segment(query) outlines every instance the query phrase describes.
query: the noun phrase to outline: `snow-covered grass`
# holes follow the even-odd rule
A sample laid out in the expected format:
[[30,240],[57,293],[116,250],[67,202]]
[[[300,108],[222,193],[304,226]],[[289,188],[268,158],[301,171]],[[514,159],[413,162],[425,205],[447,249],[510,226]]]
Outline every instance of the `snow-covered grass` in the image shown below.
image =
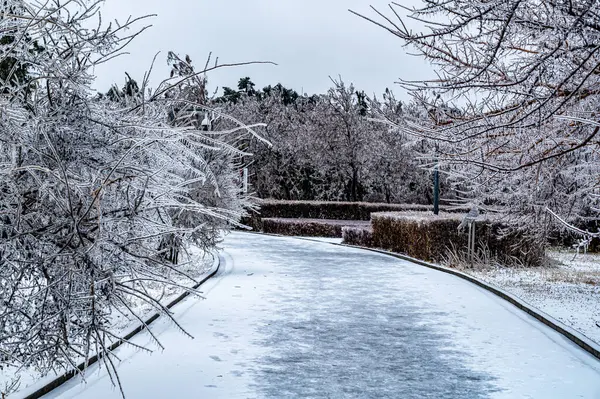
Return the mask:
[[548,266],[536,268],[505,268],[497,267],[478,270],[465,270],[466,272],[503,289],[519,297],[528,303],[583,334],[594,341],[600,344],[600,254],[577,254],[571,251],[553,249],[548,253],[550,261]]
[[[0,369],[0,392],[8,392],[10,385],[16,383],[16,391],[6,398],[20,397],[25,391],[29,393],[50,382],[65,370],[58,370],[45,376],[41,376],[35,370],[29,369],[19,370],[15,368]],[[182,261],[179,270],[198,281],[212,269],[214,258],[209,254],[205,254],[200,248],[191,247],[182,256]],[[112,332],[119,336],[123,336],[140,324],[139,320],[123,309],[115,309],[112,315]],[[156,283],[149,283],[144,285],[144,289],[148,292],[164,306],[184,292],[184,288],[173,286],[166,286]],[[129,305],[141,319],[145,320],[157,311],[153,306],[135,297],[131,297]],[[189,288],[195,284],[190,279],[183,276],[178,276],[173,278],[176,283]]]

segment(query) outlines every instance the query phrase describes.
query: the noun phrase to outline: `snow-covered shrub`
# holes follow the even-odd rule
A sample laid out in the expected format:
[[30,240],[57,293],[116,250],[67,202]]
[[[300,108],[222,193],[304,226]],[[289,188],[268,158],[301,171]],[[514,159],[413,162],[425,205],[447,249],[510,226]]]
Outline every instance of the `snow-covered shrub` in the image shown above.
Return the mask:
[[266,199],[262,199],[257,201],[258,206],[260,206],[259,217],[270,218],[296,218],[319,219],[346,220],[370,220],[371,213],[375,212],[398,211],[426,211],[431,209],[431,206],[415,204],[398,204],[353,202],[321,201],[290,201]]
[[342,221],[338,220],[316,219],[269,218],[262,219],[263,232],[267,233],[284,235],[289,236],[299,236],[328,237],[335,238],[342,237],[342,227],[349,225],[366,225],[368,222]]
[[343,243],[346,244],[359,246],[366,247],[373,247],[373,232],[371,227],[343,226],[342,231]]
[[[553,224],[549,226],[549,229],[547,234],[549,241],[549,245],[557,247],[562,247],[577,248],[581,242],[582,235],[574,232],[569,229],[564,229],[564,226]],[[590,220],[586,221],[582,220],[572,221],[572,225],[581,230],[592,232],[600,232],[600,220]],[[587,252],[600,252],[600,237],[593,237],[587,246]]]
[[[237,223],[248,201],[238,194],[236,162],[244,154],[230,137],[253,131],[241,124],[227,132],[204,132],[189,120],[206,107],[200,99],[187,94],[192,75],[174,74],[153,91],[143,82],[139,90],[128,90],[120,95],[98,96],[91,89],[94,66],[111,60],[138,32],[120,37],[135,21],[98,31],[96,20],[99,3],[80,1],[62,5],[57,1],[41,2],[10,0],[0,3],[0,30],[11,38],[0,45],[3,56],[12,59],[12,67],[0,69],[0,221],[0,366],[29,367],[43,372],[71,367],[119,339],[111,329],[111,313],[117,309],[138,318],[128,301],[133,297],[169,314],[145,287],[147,283],[173,285],[187,276],[173,252],[194,244],[208,251],[214,247],[218,230]],[[104,360],[110,366],[113,358],[105,355]],[[191,106],[182,110],[182,102]]]
[[[373,246],[428,261],[443,261],[449,250],[467,248],[468,236],[466,231],[461,232],[458,228],[464,218],[461,214],[441,213],[437,216],[432,213],[420,212],[386,212],[372,214]],[[543,241],[537,241],[523,238],[520,234],[504,231],[505,225],[483,217],[475,222],[476,236],[476,245],[479,249],[483,244],[495,258],[509,264],[514,264],[514,258],[518,259],[522,264],[529,266],[539,266],[544,260],[545,246]]]

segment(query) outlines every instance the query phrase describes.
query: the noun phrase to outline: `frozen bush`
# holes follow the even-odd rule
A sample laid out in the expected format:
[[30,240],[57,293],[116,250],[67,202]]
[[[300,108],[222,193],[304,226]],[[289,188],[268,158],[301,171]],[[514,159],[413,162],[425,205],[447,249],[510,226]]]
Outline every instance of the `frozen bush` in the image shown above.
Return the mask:
[[[373,246],[394,252],[403,253],[409,256],[427,261],[441,261],[446,257],[449,250],[467,248],[468,236],[466,232],[459,232],[458,228],[464,216],[457,214],[442,213],[436,216],[431,213],[418,212],[396,212],[394,213],[376,213],[372,215],[373,239]],[[513,232],[504,231],[505,226],[500,222],[483,218],[475,222],[477,247],[485,246],[487,251],[500,261],[504,260],[513,265],[515,258],[527,266],[538,266],[544,261],[545,247],[543,241],[537,241]]]
[[343,243],[345,244],[358,246],[365,247],[373,247],[373,232],[371,227],[363,227],[343,226],[342,231]]
[[[0,30],[6,35],[0,44],[6,63],[1,65],[0,97],[0,285],[0,365],[34,369],[42,372],[70,368],[120,339],[111,328],[111,315],[116,309],[140,319],[130,302],[133,297],[171,316],[145,287],[150,283],[177,287],[184,278],[194,281],[177,262],[176,252],[194,244],[207,251],[213,249],[221,230],[237,224],[248,202],[236,182],[238,161],[246,154],[239,149],[236,139],[254,131],[238,122],[237,127],[224,132],[203,132],[193,121],[208,110],[200,98],[189,95],[196,72],[177,70],[152,91],[145,78],[140,87],[130,78],[123,93],[113,89],[107,96],[98,96],[91,88],[94,66],[110,61],[139,31],[121,37],[137,20],[115,27],[87,29],[97,24],[99,2],[73,1],[62,4],[56,1],[41,2],[10,0],[0,3]],[[112,356],[103,356],[106,365],[112,368]]]

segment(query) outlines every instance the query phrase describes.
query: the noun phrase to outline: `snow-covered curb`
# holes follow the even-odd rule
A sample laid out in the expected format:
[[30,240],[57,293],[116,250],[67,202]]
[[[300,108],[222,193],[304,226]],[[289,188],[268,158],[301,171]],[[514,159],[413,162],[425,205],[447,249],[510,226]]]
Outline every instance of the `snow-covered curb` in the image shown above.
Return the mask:
[[563,335],[570,340],[600,360],[600,345],[594,342],[590,339],[579,332],[555,319],[549,315],[534,307],[512,294],[500,288],[460,271],[442,266],[426,262],[403,255],[377,249],[358,247],[342,244],[333,244],[363,249],[388,255],[440,271],[451,274],[471,282],[488,291],[498,296],[524,311],[544,324]]
[[542,266],[533,268],[513,267],[503,267],[499,265],[462,269],[462,271],[486,282],[509,292],[538,309],[550,315],[555,319],[581,333],[593,341],[600,344],[600,254],[589,253],[583,254],[577,254],[572,250],[553,248],[547,251],[548,261]]
[[[89,359],[87,363],[82,363],[78,365],[77,370],[71,370],[53,380],[42,387],[37,387],[33,386],[26,388],[19,392],[23,399],[38,399],[70,380],[88,367],[96,363],[102,356],[95,355]],[[161,316],[161,313],[155,313],[146,320],[144,324],[139,325],[120,340],[112,344],[109,348],[110,351],[113,351],[144,330]],[[200,281],[191,288],[195,290],[197,289],[216,274],[219,270],[222,258],[216,250],[212,253],[213,259],[213,263],[210,269]],[[185,291],[167,304],[165,308],[170,309],[191,295],[190,291]]]
[[379,253],[407,261],[446,273],[451,274],[468,281],[500,297],[535,318],[539,321],[561,334],[598,359],[600,359],[600,345],[584,335],[524,301],[512,294],[498,287],[470,275],[457,270],[427,262],[404,255],[383,250],[329,242],[302,237],[292,237],[297,239],[328,243],[334,245],[356,248]]

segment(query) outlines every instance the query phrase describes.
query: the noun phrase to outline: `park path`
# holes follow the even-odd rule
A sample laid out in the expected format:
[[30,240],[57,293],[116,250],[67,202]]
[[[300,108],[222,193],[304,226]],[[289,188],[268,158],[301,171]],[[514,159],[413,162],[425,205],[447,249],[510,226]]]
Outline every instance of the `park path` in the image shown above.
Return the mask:
[[[185,336],[166,320],[159,321],[152,328],[166,349],[149,354],[130,348],[119,349],[119,373],[127,398],[471,398],[600,398],[600,362],[555,332],[501,299],[459,278],[380,254],[323,243],[234,232],[224,240],[223,266],[218,275],[204,286],[205,300],[188,299],[174,309],[176,318],[194,339]],[[47,396],[54,398],[119,398],[121,393],[112,387],[105,371],[93,366],[88,372],[86,385],[76,378]],[[138,344],[154,346],[146,333],[133,339]]]

